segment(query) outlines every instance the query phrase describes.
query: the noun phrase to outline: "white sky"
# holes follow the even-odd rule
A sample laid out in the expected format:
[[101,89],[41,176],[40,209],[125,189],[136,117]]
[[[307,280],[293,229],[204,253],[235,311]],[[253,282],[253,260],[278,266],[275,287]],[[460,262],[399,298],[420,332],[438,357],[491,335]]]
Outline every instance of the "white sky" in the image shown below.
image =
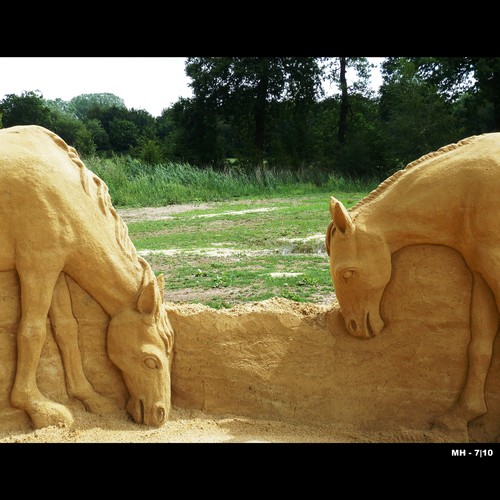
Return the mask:
[[145,109],[154,116],[159,116],[164,108],[167,108],[181,97],[191,97],[192,93],[188,85],[190,80],[185,74],[184,68],[185,58],[177,57],[7,57],[0,57],[0,101],[7,94],[19,95],[24,91],[40,91],[45,99],[53,99],[60,98],[67,101],[76,96],[89,93],[112,93],[123,99],[127,108]]
[[[123,99],[127,108],[143,109],[155,116],[159,116],[163,109],[167,108],[181,97],[192,97],[192,91],[188,85],[190,80],[185,74],[184,68],[185,58],[179,57],[0,57],[0,100],[4,99],[6,93],[19,95],[24,91],[40,91],[45,100],[60,98],[67,101],[76,96],[89,93],[112,93]],[[380,77],[377,71],[374,75],[374,87],[378,88]],[[383,58],[375,58],[374,63]]]

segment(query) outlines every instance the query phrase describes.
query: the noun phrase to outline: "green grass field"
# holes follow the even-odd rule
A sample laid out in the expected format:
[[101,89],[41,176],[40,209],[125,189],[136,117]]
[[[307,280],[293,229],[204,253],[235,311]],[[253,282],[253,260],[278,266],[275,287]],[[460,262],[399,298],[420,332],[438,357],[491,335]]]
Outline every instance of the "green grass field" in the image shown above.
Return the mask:
[[[325,251],[324,238],[330,219],[328,208],[331,193],[349,208],[376,187],[378,181],[345,178],[319,168],[305,168],[298,171],[270,168],[215,170],[211,168],[197,168],[187,164],[170,163],[158,165],[145,165],[126,155],[106,159],[95,157],[85,159],[86,165],[107,183],[115,207],[163,207],[175,204],[191,204],[190,208],[158,220],[128,221],[129,233],[138,250],[149,262],[156,273],[164,273],[166,277],[166,299],[173,302],[195,302],[219,308],[250,301],[258,301],[277,296],[299,301],[323,302],[333,295],[333,287],[329,273],[329,261]],[[201,209],[195,205],[208,202],[210,207]]]
[[[196,209],[174,214],[165,219],[128,223],[129,233],[136,247],[151,265],[156,273],[164,273],[166,277],[166,299],[173,302],[197,302],[217,308],[228,307],[244,302],[264,300],[276,296],[304,302],[323,302],[334,293],[329,271],[329,261],[325,251],[324,236],[331,217],[328,210],[329,195],[324,193],[291,197],[215,203],[204,209]],[[334,192],[333,194],[349,207],[365,196],[367,192]]]

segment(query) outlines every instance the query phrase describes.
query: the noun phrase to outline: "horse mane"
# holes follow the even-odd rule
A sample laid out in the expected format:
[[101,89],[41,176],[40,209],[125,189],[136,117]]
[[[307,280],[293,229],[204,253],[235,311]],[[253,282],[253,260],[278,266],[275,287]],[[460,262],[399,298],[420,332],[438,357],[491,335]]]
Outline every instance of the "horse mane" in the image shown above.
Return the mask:
[[381,183],[380,183],[378,187],[372,191],[355,205],[349,209],[349,212],[353,212],[366,205],[375,199],[398,180],[402,176],[408,172],[408,171],[430,159],[437,157],[473,142],[479,136],[471,136],[457,142],[442,147],[437,150],[424,155],[410,163],[403,169],[397,171]]
[[[102,214],[114,224],[116,241],[121,249],[133,262],[137,262],[142,269],[142,276],[141,291],[151,281],[156,279],[153,270],[147,261],[139,255],[129,236],[127,226],[113,207],[108,187],[105,182],[87,168],[79,156],[75,148],[68,145],[64,140],[54,133],[46,130],[49,134],[54,142],[66,153],[73,163],[79,169],[81,185],[86,194],[93,199],[94,196],[98,207]],[[165,346],[167,353],[170,353],[173,347],[173,335],[168,327],[165,326],[166,333],[160,328],[158,332]],[[96,188],[95,193],[93,197],[90,187],[90,182],[93,182]],[[166,315],[162,315],[162,321],[168,321]],[[163,288],[159,291],[163,294]]]
[[115,228],[115,234],[116,240],[121,250],[133,260],[138,260],[138,255],[136,249],[129,237],[128,228],[113,207],[108,187],[99,177],[88,169],[80,158],[75,148],[71,147],[60,137],[56,133],[49,132],[52,139],[59,147],[65,151],[71,160],[79,169],[81,183],[85,192],[89,197],[93,197],[90,187],[90,181],[96,186],[95,196],[98,207],[102,214],[111,220]]

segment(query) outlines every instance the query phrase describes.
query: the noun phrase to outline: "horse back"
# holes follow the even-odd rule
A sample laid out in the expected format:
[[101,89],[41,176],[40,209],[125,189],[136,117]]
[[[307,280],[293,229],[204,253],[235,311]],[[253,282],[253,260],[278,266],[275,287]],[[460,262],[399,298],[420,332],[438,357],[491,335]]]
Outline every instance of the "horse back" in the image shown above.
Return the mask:
[[[437,154],[427,160],[429,165],[424,161],[420,169],[423,178],[427,177],[439,186],[443,185],[441,181],[455,185],[455,191],[464,185],[467,192],[474,193],[477,186],[482,189],[488,186],[488,191],[500,189],[500,133],[488,133],[464,140],[464,145],[448,149],[444,148],[443,154]],[[412,168],[410,164],[407,168]]]
[[59,137],[46,129],[36,126],[18,126],[0,130],[0,269],[13,268],[13,254],[25,251],[34,252],[38,249],[53,249],[70,248],[77,232],[85,231],[85,227],[95,223],[95,202],[86,194],[82,184],[82,168],[86,170],[83,164],[79,167],[71,156],[73,150]]

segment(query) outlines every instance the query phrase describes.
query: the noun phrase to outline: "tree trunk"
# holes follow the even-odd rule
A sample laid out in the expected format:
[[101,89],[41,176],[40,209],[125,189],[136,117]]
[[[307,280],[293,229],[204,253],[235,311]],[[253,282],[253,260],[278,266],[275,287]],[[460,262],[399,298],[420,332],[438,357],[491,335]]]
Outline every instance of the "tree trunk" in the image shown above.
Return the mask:
[[265,136],[265,132],[267,113],[267,101],[269,82],[269,58],[262,58],[260,69],[261,70],[260,79],[257,85],[256,90],[255,117],[255,132],[254,141],[257,163],[261,166],[264,156]]
[[495,131],[500,131],[500,71],[494,71],[491,83],[492,89],[492,99],[493,105],[494,121]]
[[346,67],[347,65],[345,57],[340,57],[340,82],[341,94],[340,111],[338,131],[338,140],[341,145],[345,144],[345,140],[347,127],[348,101],[348,96],[346,74]]

